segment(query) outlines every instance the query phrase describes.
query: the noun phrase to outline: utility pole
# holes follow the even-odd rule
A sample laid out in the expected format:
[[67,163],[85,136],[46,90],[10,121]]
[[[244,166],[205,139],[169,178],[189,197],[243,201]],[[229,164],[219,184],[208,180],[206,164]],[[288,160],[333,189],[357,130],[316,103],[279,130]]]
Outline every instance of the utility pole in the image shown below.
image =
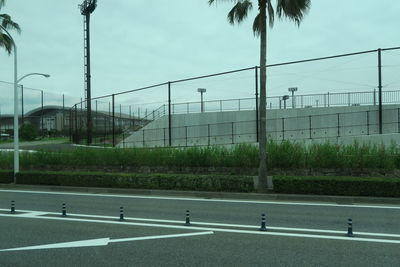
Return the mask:
[[92,128],[91,103],[91,80],[90,57],[90,16],[96,8],[97,4],[97,0],[84,0],[82,4],[79,6],[81,13],[84,17],[84,58],[85,80],[85,101],[87,113],[87,143],[89,146],[92,142]]

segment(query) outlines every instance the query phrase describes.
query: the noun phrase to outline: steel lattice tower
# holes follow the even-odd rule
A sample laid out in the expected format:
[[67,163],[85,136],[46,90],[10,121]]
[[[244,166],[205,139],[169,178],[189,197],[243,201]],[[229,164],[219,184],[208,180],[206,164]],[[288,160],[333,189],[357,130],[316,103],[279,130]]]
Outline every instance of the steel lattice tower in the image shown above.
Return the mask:
[[97,4],[97,0],[84,0],[80,7],[79,5],[81,13],[84,17],[84,73],[85,71],[84,77],[85,85],[84,89],[85,97],[85,103],[87,114],[87,143],[89,146],[92,142],[92,128],[93,128],[91,112],[91,79],[90,56],[90,16],[96,8]]

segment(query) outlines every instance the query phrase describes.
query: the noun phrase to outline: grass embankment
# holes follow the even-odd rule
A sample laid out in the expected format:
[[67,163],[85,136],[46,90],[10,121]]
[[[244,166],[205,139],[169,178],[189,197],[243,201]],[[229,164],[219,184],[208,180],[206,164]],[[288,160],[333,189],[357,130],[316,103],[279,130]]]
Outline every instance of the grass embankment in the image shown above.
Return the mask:
[[[181,168],[188,167],[206,167],[249,168],[258,168],[258,147],[244,144],[232,148],[216,147],[196,147],[179,149],[161,148],[109,149],[78,149],[70,151],[61,151],[57,153],[52,152],[40,151],[38,153],[22,154],[20,160],[22,168],[54,170],[58,169],[87,170],[95,168],[102,170],[115,167],[123,169],[146,166],[164,166]],[[267,164],[268,168],[332,168],[336,169],[343,168],[366,169],[370,168],[393,169],[400,169],[400,149],[393,145],[389,147],[377,145],[361,145],[357,143],[346,146],[327,144],[317,144],[307,147],[300,143],[293,143],[287,141],[280,143],[268,142],[268,150]],[[13,153],[0,153],[0,169],[12,169]]]

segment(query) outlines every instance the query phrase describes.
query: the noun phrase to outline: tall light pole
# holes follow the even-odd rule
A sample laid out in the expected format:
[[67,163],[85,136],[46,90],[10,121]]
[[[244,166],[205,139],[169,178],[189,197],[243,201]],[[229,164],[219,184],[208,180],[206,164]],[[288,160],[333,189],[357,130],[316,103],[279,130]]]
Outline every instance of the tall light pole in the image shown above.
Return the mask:
[[196,91],[200,92],[201,96],[201,111],[203,114],[204,110],[204,106],[203,97],[203,93],[207,92],[206,91],[206,89],[204,88],[198,88],[198,90]]
[[296,87],[291,87],[287,89],[289,90],[288,91],[292,93],[292,108],[293,110],[296,106],[294,93],[299,89]]
[[85,24],[84,33],[84,57],[85,79],[85,96],[87,112],[87,143],[89,146],[92,142],[92,127],[91,104],[91,78],[90,55],[90,16],[94,11],[97,6],[97,0],[84,0],[80,7],[79,5],[81,13],[84,17],[84,26]]
[[17,47],[15,42],[10,33],[1,25],[0,26],[0,27],[10,38],[12,42],[14,49],[14,105],[14,124],[13,128],[14,140],[14,183],[16,183],[16,175],[19,171],[19,124],[18,119],[19,121],[18,114],[18,83],[23,79],[29,76],[34,75],[41,75],[46,77],[50,77],[51,76],[47,74],[37,73],[33,73],[27,74],[18,79],[18,74],[17,69],[18,71],[17,62]]

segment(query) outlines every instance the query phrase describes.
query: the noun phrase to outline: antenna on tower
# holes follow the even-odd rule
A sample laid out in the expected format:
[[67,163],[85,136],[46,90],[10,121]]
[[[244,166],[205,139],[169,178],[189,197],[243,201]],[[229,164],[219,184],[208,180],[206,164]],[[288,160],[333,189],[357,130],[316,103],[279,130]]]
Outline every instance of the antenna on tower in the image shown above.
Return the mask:
[[91,80],[90,57],[90,17],[91,13],[93,13],[97,6],[97,0],[84,0],[82,4],[79,6],[81,13],[84,17],[84,67],[85,75],[84,73],[85,86],[84,90],[85,96],[85,103],[87,115],[87,143],[89,146],[92,142],[92,127],[91,104]]

